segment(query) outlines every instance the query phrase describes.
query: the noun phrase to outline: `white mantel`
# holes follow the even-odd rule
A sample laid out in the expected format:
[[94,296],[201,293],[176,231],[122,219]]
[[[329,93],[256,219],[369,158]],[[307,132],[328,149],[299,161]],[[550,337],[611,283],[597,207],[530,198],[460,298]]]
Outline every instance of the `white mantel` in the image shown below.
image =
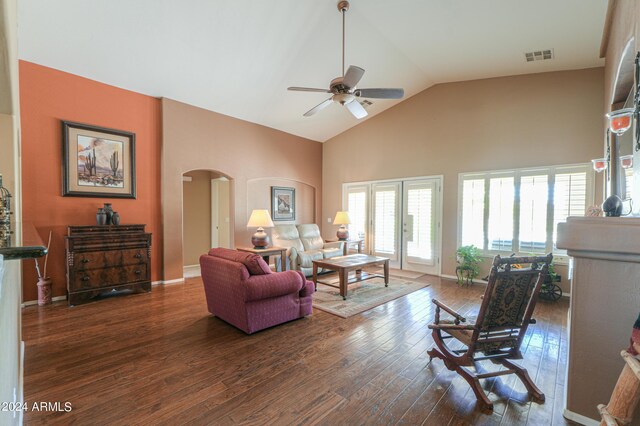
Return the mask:
[[[567,378],[565,386],[565,416],[583,424],[598,424],[600,419],[596,407],[600,403],[607,403],[624,364],[619,354],[621,349],[628,347],[633,324],[640,311],[640,218],[570,217],[567,222],[558,225],[558,247],[567,250],[574,260],[568,332],[569,338]],[[640,426],[640,418],[631,423]]]

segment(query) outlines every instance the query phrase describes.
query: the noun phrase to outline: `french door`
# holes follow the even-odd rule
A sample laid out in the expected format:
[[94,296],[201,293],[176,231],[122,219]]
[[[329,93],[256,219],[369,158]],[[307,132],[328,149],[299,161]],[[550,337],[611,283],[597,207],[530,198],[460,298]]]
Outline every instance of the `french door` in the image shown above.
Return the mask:
[[402,265],[403,269],[422,272],[436,275],[440,275],[439,260],[439,237],[440,215],[439,204],[440,179],[426,179],[422,180],[403,182]]
[[365,239],[365,252],[375,255],[390,258],[390,267],[401,269],[440,275],[441,195],[442,177],[437,177],[349,184],[344,185],[344,208],[349,211],[352,223],[349,227],[351,236]]
[[400,244],[401,240],[399,231],[401,219],[401,182],[390,182],[388,183],[376,183],[372,184],[372,210],[373,208],[371,237],[372,243],[372,254],[376,256],[386,257],[390,259],[389,265],[393,268],[401,268]]

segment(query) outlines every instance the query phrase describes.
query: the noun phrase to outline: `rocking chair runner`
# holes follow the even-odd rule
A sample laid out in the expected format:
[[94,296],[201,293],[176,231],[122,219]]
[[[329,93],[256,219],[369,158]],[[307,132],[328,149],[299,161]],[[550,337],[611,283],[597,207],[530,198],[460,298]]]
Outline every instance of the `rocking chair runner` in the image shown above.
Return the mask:
[[[515,374],[522,381],[530,395],[540,402],[544,402],[545,396],[534,383],[525,369],[511,362],[510,359],[522,359],[520,347],[529,324],[536,323],[531,317],[535,307],[540,289],[548,273],[548,267],[552,260],[552,254],[542,257],[516,257],[502,258],[498,255],[494,258],[486,289],[476,322],[467,324],[467,319],[438,300],[433,299],[436,309],[434,323],[429,325],[437,348],[428,351],[431,360],[435,357],[442,359],[449,370],[455,371],[468,382],[481,405],[488,410],[493,410],[493,405],[481,387],[480,379],[510,374]],[[482,360],[488,360],[504,366],[505,370],[480,374],[467,368]],[[444,341],[454,338],[466,345],[466,349],[451,350]],[[453,316],[454,320],[440,320],[441,309]],[[528,268],[517,268],[511,265],[531,264]]]

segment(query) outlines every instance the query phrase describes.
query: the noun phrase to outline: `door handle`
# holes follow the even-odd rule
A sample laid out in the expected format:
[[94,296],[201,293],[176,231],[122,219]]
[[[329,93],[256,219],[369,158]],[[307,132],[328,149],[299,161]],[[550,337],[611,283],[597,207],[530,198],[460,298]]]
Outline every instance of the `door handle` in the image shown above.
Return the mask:
[[84,276],[82,279],[82,281],[89,281],[90,278],[88,276]]

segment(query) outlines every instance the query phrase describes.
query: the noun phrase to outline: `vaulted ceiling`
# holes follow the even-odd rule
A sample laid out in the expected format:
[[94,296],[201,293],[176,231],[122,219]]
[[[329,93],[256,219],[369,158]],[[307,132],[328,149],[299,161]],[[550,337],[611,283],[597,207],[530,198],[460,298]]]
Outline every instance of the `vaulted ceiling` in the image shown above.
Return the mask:
[[[306,119],[302,114],[329,96],[321,93],[287,92],[287,86],[328,87],[330,80],[341,74],[341,17],[334,0],[108,0],[20,0],[18,15],[19,58],[155,97],[166,97],[318,141],[324,141],[360,123],[341,106],[335,104]],[[599,49],[607,5],[606,0],[351,0],[351,8],[347,14],[347,64],[357,65],[367,70],[359,87],[403,87],[407,98],[437,83],[602,66]],[[553,48],[554,60],[525,62],[524,52]],[[401,101],[372,100],[368,119]]]

